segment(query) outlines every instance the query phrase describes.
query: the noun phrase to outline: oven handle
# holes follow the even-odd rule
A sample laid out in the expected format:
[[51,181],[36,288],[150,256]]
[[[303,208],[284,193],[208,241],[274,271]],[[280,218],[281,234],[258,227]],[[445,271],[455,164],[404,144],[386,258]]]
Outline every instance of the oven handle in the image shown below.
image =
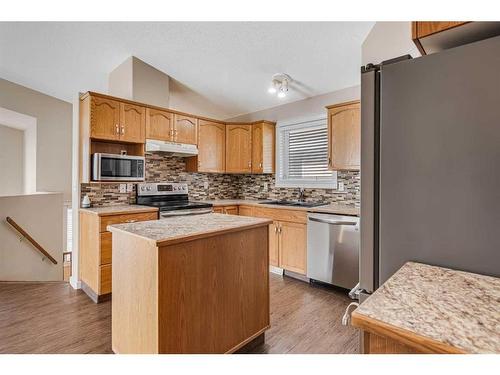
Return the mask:
[[210,209],[199,210],[179,211],[173,211],[170,213],[164,212],[160,214],[160,217],[170,217],[179,216],[196,215],[201,214],[212,213],[213,212],[212,208],[208,208]]
[[347,221],[333,221],[325,219],[313,217],[309,217],[309,220],[321,223],[324,223],[332,225],[357,225],[357,222]]

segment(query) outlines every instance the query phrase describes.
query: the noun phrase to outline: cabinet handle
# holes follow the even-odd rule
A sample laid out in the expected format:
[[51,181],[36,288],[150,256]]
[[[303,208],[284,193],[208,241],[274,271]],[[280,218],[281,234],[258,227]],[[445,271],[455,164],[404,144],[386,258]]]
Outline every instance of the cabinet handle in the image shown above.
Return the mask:
[[259,168],[262,168],[263,167],[263,163],[261,163],[263,162],[259,163]]
[[133,223],[138,221],[135,219],[129,219],[124,222],[129,223]]
[[124,135],[125,135],[125,127],[123,124],[121,127],[121,134]]
[[119,126],[117,123],[115,126],[115,132],[116,134],[120,134]]
[[278,228],[275,224],[274,226],[275,230],[275,233],[278,233]]
[[279,234],[283,233],[282,232],[282,228],[283,227],[279,226],[278,231]]
[[251,168],[251,161],[248,162],[248,167]]

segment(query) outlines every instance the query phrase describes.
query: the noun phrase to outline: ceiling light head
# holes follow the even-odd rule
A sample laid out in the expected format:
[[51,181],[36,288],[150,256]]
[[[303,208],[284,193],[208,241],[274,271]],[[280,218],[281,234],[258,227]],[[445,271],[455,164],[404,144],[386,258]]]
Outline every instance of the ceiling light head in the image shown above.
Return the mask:
[[291,77],[284,73],[278,73],[273,75],[271,85],[267,91],[271,94],[276,94],[280,98],[285,98],[289,88],[289,82],[291,82]]
[[271,85],[268,90],[269,93],[272,94],[276,94],[279,89],[280,83],[276,80],[273,79]]

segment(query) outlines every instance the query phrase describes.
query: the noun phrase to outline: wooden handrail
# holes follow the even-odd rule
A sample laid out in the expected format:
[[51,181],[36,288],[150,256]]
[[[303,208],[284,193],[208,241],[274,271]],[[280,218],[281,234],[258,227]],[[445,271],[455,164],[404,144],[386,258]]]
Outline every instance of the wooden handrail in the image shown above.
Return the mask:
[[7,216],[6,221],[14,228],[25,238],[40,252],[54,264],[57,264],[57,262],[39,243],[35,240],[21,227],[11,218]]

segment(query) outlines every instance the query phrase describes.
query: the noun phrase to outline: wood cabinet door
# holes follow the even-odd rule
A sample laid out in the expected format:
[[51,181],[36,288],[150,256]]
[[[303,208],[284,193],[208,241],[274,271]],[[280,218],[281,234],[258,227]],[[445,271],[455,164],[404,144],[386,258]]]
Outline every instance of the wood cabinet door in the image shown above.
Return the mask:
[[165,111],[148,108],[146,110],[146,138],[150,139],[166,141],[173,141],[173,126],[174,116],[172,113]]
[[263,173],[263,124],[259,123],[252,126],[252,173]]
[[224,208],[224,212],[225,214],[234,215],[238,215],[238,206],[227,206],[225,207]]
[[145,143],[145,132],[146,112],[146,108],[141,106],[125,103],[120,103],[120,140],[126,142]]
[[198,171],[200,172],[225,173],[225,152],[226,146],[225,142],[226,132],[225,125],[218,123],[203,120],[199,120],[198,162]]
[[252,156],[252,125],[239,124],[237,125],[226,125],[226,172],[231,173],[251,173],[252,169],[252,161],[251,163]]
[[95,139],[106,140],[118,140],[120,136],[120,103],[114,100],[91,96],[90,115],[90,137]]
[[279,222],[279,226],[278,230],[279,234],[279,263],[281,268],[304,275],[306,274],[307,250],[307,228],[306,224],[293,223],[289,222]]
[[279,267],[279,236],[278,232],[279,222],[276,221],[269,225],[269,264],[276,267]]
[[174,114],[174,141],[179,143],[192,144],[198,144],[198,133],[197,135],[198,127],[198,122],[197,118],[180,115]]
[[329,109],[328,129],[329,139],[329,167],[333,170],[360,170],[361,137],[360,104],[358,100],[357,102],[349,102],[344,105],[334,106]]
[[460,26],[470,22],[458,21],[418,21],[416,22],[412,22],[412,39],[416,39],[428,36],[429,35]]
[[224,212],[224,207],[220,206],[216,207],[213,207],[213,211],[214,213],[218,213],[223,214]]

